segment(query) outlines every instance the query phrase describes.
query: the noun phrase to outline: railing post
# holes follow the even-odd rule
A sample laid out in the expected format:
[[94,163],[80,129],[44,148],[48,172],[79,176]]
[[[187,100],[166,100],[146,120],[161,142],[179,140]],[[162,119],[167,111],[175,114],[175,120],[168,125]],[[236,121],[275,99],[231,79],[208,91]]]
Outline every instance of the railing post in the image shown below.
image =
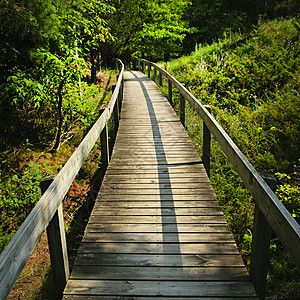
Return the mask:
[[257,294],[260,299],[265,299],[266,289],[266,284],[268,267],[270,247],[271,228],[258,206],[256,204],[255,208],[255,212],[253,228],[252,246],[251,250],[250,265],[250,275],[255,289]]
[[162,86],[163,85],[162,74],[163,73],[159,72],[159,85]]
[[142,65],[142,73],[144,73],[145,69],[145,62],[143,60]]
[[140,72],[141,69],[140,60],[138,60],[138,69]]
[[[109,162],[109,149],[108,132],[108,128],[107,123],[100,134],[101,150],[101,166],[105,172],[106,168],[107,169]],[[103,113],[104,109],[102,109],[99,111],[100,115]]]
[[185,99],[183,95],[181,93],[180,96],[180,120],[183,126],[185,127]]
[[120,118],[121,111],[123,99],[124,81],[124,79],[122,78],[120,89],[118,97],[118,100],[119,104],[118,102],[119,116],[119,120]]
[[168,99],[171,105],[172,105],[172,83],[170,79],[168,79]]
[[[121,90],[120,88],[119,92],[116,102],[114,106],[113,112],[114,114],[114,125],[115,137],[117,134],[118,127],[119,125],[119,99]],[[116,87],[116,85],[114,85],[113,84],[112,89],[113,94]]]
[[[270,249],[270,241],[272,230],[269,224],[266,219],[257,205],[256,204],[255,209],[253,229],[252,244],[250,260],[250,275],[255,289],[257,294],[260,299],[265,299],[266,291],[266,286],[268,266],[269,261]],[[270,178],[265,174],[260,174],[274,192],[275,192],[276,188],[276,182]]]
[[[203,159],[203,164],[207,173],[208,177],[210,177],[210,160],[211,138],[211,134],[208,128],[204,122],[203,123],[203,156],[202,161]],[[211,107],[207,105],[205,105],[205,108],[209,111],[207,112],[211,113]]]
[[[47,228],[47,234],[50,253],[52,271],[54,284],[55,288],[58,298],[62,297],[64,289],[69,277],[69,266],[67,250],[64,223],[62,204],[61,203],[49,224]],[[54,179],[54,176],[45,177],[41,182],[40,187],[43,195],[47,189],[50,185]]]
[[148,78],[152,77],[151,76],[151,66],[152,65],[148,64]]
[[157,71],[155,67],[154,68],[154,83],[156,81],[157,73]]

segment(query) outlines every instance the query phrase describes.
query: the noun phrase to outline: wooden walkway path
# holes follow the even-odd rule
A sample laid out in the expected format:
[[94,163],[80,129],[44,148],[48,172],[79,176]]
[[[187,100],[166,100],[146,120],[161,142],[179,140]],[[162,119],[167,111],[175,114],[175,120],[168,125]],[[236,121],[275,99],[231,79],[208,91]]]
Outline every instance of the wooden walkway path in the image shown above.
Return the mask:
[[139,72],[127,71],[125,75],[124,99],[119,129],[112,158],[103,181],[95,206],[86,229],[72,273],[64,292],[64,299],[202,299],[206,298],[213,299],[252,299],[256,297],[253,287],[225,220],[202,164],[188,136],[167,100],[156,87],[155,83]]

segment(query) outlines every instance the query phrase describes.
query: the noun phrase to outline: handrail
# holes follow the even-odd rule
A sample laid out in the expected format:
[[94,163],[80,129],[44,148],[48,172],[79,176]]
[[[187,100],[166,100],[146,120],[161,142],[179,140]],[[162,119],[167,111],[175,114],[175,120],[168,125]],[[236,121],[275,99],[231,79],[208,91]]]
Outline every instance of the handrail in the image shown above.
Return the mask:
[[118,60],[121,68],[115,90],[107,107],[77,148],[59,173],[45,192],[24,222],[3,251],[0,256],[0,299],[5,299],[8,295],[37,244],[41,236],[48,226],[63,200],[68,190],[84,162],[106,125],[118,103],[122,96],[122,88],[124,68],[122,61]]
[[[172,96],[172,85],[177,88],[183,98],[188,101],[191,106],[198,112],[208,129],[212,133],[233,166],[243,181],[246,187],[250,192],[254,199],[256,206],[257,213],[262,213],[267,222],[280,239],[283,245],[290,254],[300,270],[300,226],[277,197],[268,185],[228,135],[208,111],[202,103],[196,98],[179,82],[171,75],[154,63],[143,59],[137,59],[139,68],[142,64],[142,70],[144,70],[146,65],[148,66],[148,75],[150,78],[151,67],[155,68],[155,77],[158,70],[160,74],[159,84],[162,85],[162,75],[168,79],[169,87],[169,101]],[[260,285],[257,272],[260,268],[260,266],[250,266],[250,272],[254,285]],[[251,258],[251,265],[253,260],[257,264],[266,264],[266,262],[259,261],[256,257]],[[258,250],[262,245],[258,245],[263,241],[258,241],[258,244],[253,241],[253,247]],[[255,215],[256,223],[260,219],[259,215]],[[265,228],[259,228],[261,224],[256,225],[261,232]],[[261,289],[255,286],[256,290]],[[264,297],[263,292],[259,292]],[[258,253],[256,256],[262,255]],[[253,239],[257,238],[253,236]]]

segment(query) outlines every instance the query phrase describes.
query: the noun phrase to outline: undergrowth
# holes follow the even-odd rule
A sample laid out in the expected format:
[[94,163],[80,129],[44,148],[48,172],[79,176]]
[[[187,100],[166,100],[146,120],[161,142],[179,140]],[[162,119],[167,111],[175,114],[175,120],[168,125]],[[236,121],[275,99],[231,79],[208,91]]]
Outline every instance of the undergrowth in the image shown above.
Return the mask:
[[[0,123],[0,127],[5,129],[1,139],[0,166],[0,253],[24,221],[41,196],[40,187],[40,182],[43,177],[57,174],[76,148],[84,136],[99,116],[98,109],[105,105],[111,95],[111,86],[115,81],[115,71],[102,72],[101,82],[97,85],[88,85],[83,82],[80,91],[71,88],[66,91],[66,107],[64,115],[64,123],[59,150],[51,154],[50,150],[55,136],[55,125],[51,124],[51,114],[57,113],[48,107],[34,111],[20,111],[18,116],[11,115],[9,121],[5,107],[1,107],[0,113],[2,117]],[[82,186],[88,185],[99,163],[99,149],[95,148],[87,160],[76,179],[77,185]],[[64,205],[72,212],[70,217],[76,212],[76,206],[80,207],[84,199],[79,197],[76,205],[76,195],[68,205]],[[15,117],[21,118],[21,122],[15,122]]]

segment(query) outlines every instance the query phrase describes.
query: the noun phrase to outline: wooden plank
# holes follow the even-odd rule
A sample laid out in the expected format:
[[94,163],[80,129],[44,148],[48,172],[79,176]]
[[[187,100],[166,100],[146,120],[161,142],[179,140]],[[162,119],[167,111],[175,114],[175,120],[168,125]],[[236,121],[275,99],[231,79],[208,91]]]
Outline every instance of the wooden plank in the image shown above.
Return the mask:
[[168,174],[165,175],[167,176],[157,176],[157,178],[152,178],[155,177],[149,178],[145,178],[141,173],[139,177],[140,178],[133,178],[130,174],[127,178],[123,176],[119,176],[119,178],[115,176],[105,176],[104,181],[103,179],[103,184],[108,184],[112,183],[113,184],[117,183],[118,185],[123,184],[143,184],[141,185],[148,184],[181,184],[194,183],[192,184],[205,183],[209,183],[209,182],[208,178],[203,176],[203,177],[198,176],[196,177],[185,177],[181,176],[176,178],[168,176]]
[[[135,300],[175,300],[173,299],[180,300],[184,300],[191,299],[195,300],[195,297],[191,297],[187,296],[183,297],[179,297],[173,298],[175,297],[161,297],[157,296],[153,297],[133,296]],[[79,295],[67,295],[63,297],[64,300],[68,300],[72,299],[77,300],[92,300],[99,299],[99,296],[97,295],[92,296],[88,295],[83,296]],[[103,300],[122,299],[122,297],[118,297],[106,296],[101,295],[101,299]],[[232,299],[231,295],[228,297],[209,297],[209,300],[217,300]],[[257,297],[239,296],[238,299],[247,300],[259,299]],[[198,295],[196,299],[207,299],[207,297],[205,296]]]
[[107,169],[109,170],[113,169],[113,172],[118,172],[124,170],[128,173],[135,171],[151,173],[162,173],[169,174],[173,172],[176,172],[189,173],[189,171],[193,172],[197,171],[202,172],[203,165],[199,163],[195,162],[194,163],[190,162],[191,163],[186,163],[168,164],[157,166],[157,164],[153,164],[137,165],[132,164],[122,165],[121,163],[117,165],[113,165],[111,162]]
[[150,176],[146,174],[153,174],[158,178],[163,178],[162,174],[163,175],[164,175],[172,177],[173,175],[177,177],[181,176],[189,176],[188,174],[192,173],[195,174],[199,174],[199,177],[203,175],[204,175],[202,168],[202,165],[185,165],[185,169],[183,165],[179,165],[175,167],[171,166],[168,169],[158,168],[154,166],[150,166],[146,165],[142,166],[123,166],[119,165],[112,168],[108,167],[107,173],[105,174],[114,175],[130,175],[134,176],[137,174],[144,174],[149,177]]
[[207,180],[206,182],[202,182],[170,183],[168,180],[164,182],[152,183],[124,183],[114,182],[110,183],[106,182],[105,186],[106,187],[101,189],[101,192],[104,192],[106,190],[115,190],[113,189],[122,190],[129,190],[133,189],[137,190],[141,189],[146,190],[159,190],[168,189],[175,190],[179,189],[181,190],[185,190],[189,189],[190,190],[195,189],[193,190],[205,189],[209,190],[209,187],[207,187]]
[[[130,224],[139,224],[143,223],[154,224],[161,224],[162,222],[162,216],[128,216],[124,217],[116,216],[108,216],[96,215],[93,211],[90,217],[90,221],[94,223],[107,223]],[[216,216],[176,216],[176,219],[172,216],[163,216],[163,222],[166,224],[173,223],[176,221],[176,223],[183,223],[188,224],[192,223],[201,224],[226,224],[226,220],[218,215]]]
[[118,242],[125,243],[123,242],[134,243],[142,243],[146,242],[153,243],[217,243],[233,243],[234,241],[231,234],[222,232],[223,233],[177,233],[164,233],[126,233],[122,232],[112,233],[86,232],[83,238],[82,242],[90,242],[109,243]]
[[[118,267],[111,266],[105,267],[107,266],[81,265],[79,266],[75,265],[70,279],[79,279],[83,277],[87,280],[99,279],[104,280],[109,279],[120,280],[160,280],[161,282],[166,281],[208,281],[212,280],[215,281],[245,281],[249,280],[244,267],[228,267],[224,268],[204,267],[154,267],[140,266],[128,267],[116,266]],[[179,265],[181,262],[181,256],[177,257]]]
[[117,224],[101,224],[89,222],[85,230],[85,233],[94,232],[108,232],[112,233],[116,232],[121,233],[119,232],[125,233],[123,232],[130,233],[148,233],[155,232],[157,233],[180,232],[181,234],[186,233],[204,233],[202,232],[211,233],[228,233],[228,228],[226,224],[179,224],[175,223],[171,224],[121,224],[123,225]]
[[146,195],[187,195],[185,194],[192,195],[201,195],[208,194],[212,192],[212,188],[210,187],[203,187],[203,189],[180,188],[174,189],[166,188],[158,190],[152,189],[123,189],[103,188],[101,189],[101,193],[114,194],[114,193],[120,195],[124,194],[141,195],[141,194]]
[[[122,200],[116,201],[102,201],[101,204],[101,209],[105,209],[126,208],[162,208],[160,207],[167,208],[195,208],[212,207],[219,208],[218,204],[215,200],[211,200],[195,201],[189,200],[191,201],[177,201],[167,200],[163,201],[163,203],[160,201],[152,201],[148,200],[144,201],[127,201],[123,199]],[[99,207],[97,206],[94,208],[96,209]]]
[[202,255],[206,254],[211,255],[239,254],[235,243],[208,243],[210,244],[202,243],[182,243],[179,247],[178,243],[169,243],[165,244],[161,243],[150,243],[144,242],[146,243],[82,243],[77,253],[82,253],[86,254],[91,253],[97,254],[98,253],[112,253],[123,254],[121,253],[130,254],[164,254],[162,255],[171,254],[189,254]]
[[135,207],[124,208],[120,207],[110,208],[95,207],[94,211],[93,209],[94,214],[105,216],[165,216],[207,216],[223,216],[222,210],[218,207],[212,207],[190,208],[167,208],[163,207],[159,208],[133,208]]
[[178,266],[178,262],[180,259],[181,266],[190,267],[225,267],[229,265],[233,267],[244,267],[244,264],[239,254],[222,255],[224,254],[216,255],[210,255],[206,254],[202,255],[194,255],[168,254],[170,255],[162,254],[153,255],[149,254],[128,254],[92,253],[87,254],[79,254],[76,259],[76,265],[110,266],[118,265],[119,266],[134,266],[172,267]]
[[255,293],[252,286],[249,282],[216,282],[202,281],[201,283],[196,281],[178,281],[174,282],[170,281],[127,281],[109,280],[107,281],[103,280],[99,281],[95,280],[69,280],[65,292],[66,295],[79,294],[85,295],[126,296],[136,296],[134,295],[156,297],[154,296],[184,297],[182,296],[197,297],[200,295],[203,297],[219,297],[224,296],[224,291],[226,291],[226,296],[229,298],[240,297],[241,295],[245,297],[255,297]]
[[101,201],[112,201],[110,200],[117,201],[171,201],[194,201],[201,200],[205,201],[210,200],[217,200],[215,195],[212,191],[205,194],[190,195],[182,194],[183,195],[175,194],[171,195],[167,194],[145,195],[141,194],[137,195],[131,194],[103,194],[99,194],[99,196],[96,201],[96,202]]
[[170,163],[171,162],[168,162],[173,160],[177,162],[188,162],[193,161],[197,158],[195,154],[187,155],[168,155],[163,153],[161,154],[154,153],[152,154],[149,153],[141,155],[134,155],[128,151],[130,155],[131,156],[127,156],[120,154],[118,155],[114,154],[114,161],[116,162],[120,161],[127,162],[136,162],[137,165],[139,161],[150,161],[155,163],[166,162]]

